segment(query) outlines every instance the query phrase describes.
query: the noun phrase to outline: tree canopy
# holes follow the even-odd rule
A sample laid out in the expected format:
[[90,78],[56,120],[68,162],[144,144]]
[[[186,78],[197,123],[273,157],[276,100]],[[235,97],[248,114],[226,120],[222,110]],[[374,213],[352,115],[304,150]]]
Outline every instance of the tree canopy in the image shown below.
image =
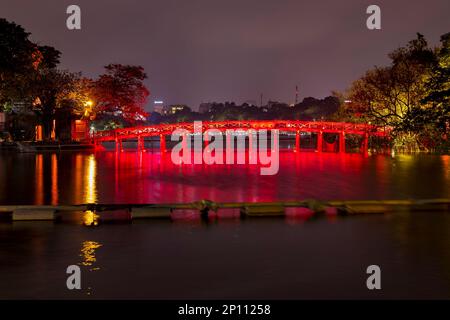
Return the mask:
[[96,107],[98,112],[106,112],[119,114],[127,121],[133,123],[145,120],[148,115],[144,110],[147,99],[150,93],[143,82],[147,77],[142,66],[136,66],[116,64],[110,64],[105,67],[105,73],[101,75],[98,79],[93,82],[93,96],[96,101]]
[[376,124],[392,126],[399,142],[406,136],[420,148],[430,149],[448,144],[447,136],[449,129],[449,70],[448,66],[449,52],[449,35],[442,36],[441,46],[435,49],[430,48],[423,35],[417,34],[416,38],[408,42],[406,46],[394,50],[389,56],[391,62],[390,66],[376,67],[367,71],[365,75],[353,83],[346,98],[351,101],[345,108],[354,111],[355,117],[360,117],[365,121],[371,121]]

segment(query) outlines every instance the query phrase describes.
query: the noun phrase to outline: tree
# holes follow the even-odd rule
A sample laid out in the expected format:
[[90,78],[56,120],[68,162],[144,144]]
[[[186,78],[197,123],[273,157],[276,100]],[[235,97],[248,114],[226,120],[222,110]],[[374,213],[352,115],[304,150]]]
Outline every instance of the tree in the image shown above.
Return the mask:
[[131,124],[144,120],[149,115],[143,110],[149,95],[149,91],[143,82],[147,77],[142,66],[123,65],[119,64],[110,64],[105,67],[106,72],[95,81],[93,85],[93,97],[95,101],[97,113],[109,113],[118,114]]
[[43,126],[43,133],[44,139],[49,140],[53,129],[53,122],[58,112],[58,119],[67,120],[73,115],[92,119],[96,112],[107,113],[111,116],[118,116],[131,124],[146,119],[147,113],[143,110],[149,93],[143,82],[147,78],[142,67],[116,64],[111,64],[105,67],[106,72],[95,81],[83,77],[79,74],[58,69],[61,52],[52,47],[37,45],[29,40],[30,34],[17,24],[0,19],[0,109],[10,109],[15,103],[20,102],[24,107],[23,111],[33,111],[38,117]]
[[336,111],[330,114],[327,118],[330,121],[346,122],[353,123],[357,123],[362,122],[366,123],[368,122],[364,117],[365,108],[358,105],[346,99],[345,93],[337,91],[332,91],[332,96],[329,98],[333,98],[334,102],[336,106]]
[[0,18],[0,103],[4,108],[17,102],[21,102],[24,107],[24,111],[35,111],[38,115],[43,126],[43,134],[45,139],[50,139],[52,130],[55,111],[61,101],[61,97],[66,96],[73,86],[75,75],[65,71],[61,71],[57,69],[61,52],[50,46],[41,46],[34,43],[29,40],[30,33],[26,32],[22,27],[12,22]]
[[423,99],[423,103],[428,107],[424,110],[417,110],[418,116],[411,116],[410,124],[417,130],[423,130],[421,117],[425,118],[428,122],[433,124],[437,134],[445,143],[448,152],[449,147],[450,119],[450,32],[441,37],[441,47],[437,49],[437,62],[434,67],[432,75],[426,85],[430,93]]
[[431,74],[432,67],[435,63],[435,56],[422,35],[418,34],[416,39],[410,41],[406,47],[402,47],[392,52],[389,56],[391,60],[391,65],[386,67],[376,67],[366,72],[364,76],[353,83],[348,98],[352,102],[349,107],[364,111],[368,117],[379,124],[397,126],[405,121],[412,110],[421,106],[421,102],[428,92],[425,85]]
[[26,83],[28,79],[28,75],[34,71],[39,61],[40,53],[37,46],[29,40],[29,34],[21,26],[0,18],[0,107],[4,107],[10,105],[15,101],[24,99],[28,97],[26,90],[29,86]]
[[70,74],[72,78],[67,87],[66,86],[66,91],[62,92],[58,97],[59,104],[71,105],[71,112],[81,118],[89,119],[93,120],[95,117],[95,106],[93,101],[95,94],[95,81],[89,78],[84,77],[80,74],[71,73],[73,74]]
[[304,98],[302,102],[299,103],[292,108],[284,108],[285,118],[290,120],[292,117],[293,112],[296,119],[307,120],[320,120],[329,118],[338,111],[341,103],[338,97],[334,96],[329,96],[323,99],[317,99],[312,97],[308,97]]
[[55,113],[57,108],[61,107],[63,101],[73,90],[75,82],[77,78],[77,74],[59,70],[56,68],[59,63],[60,52],[52,47],[44,46],[38,48],[41,55],[40,60],[35,72],[31,75],[30,86],[30,91],[33,98],[33,109],[37,111],[40,117],[43,128],[43,136],[45,140],[50,140],[53,127],[53,121],[55,118]]
[[430,104],[424,102],[433,90],[428,84],[432,78],[438,62],[438,58],[435,51],[429,48],[426,40],[421,34],[417,34],[417,38],[410,41],[407,45],[396,50],[389,54],[391,65],[384,67],[376,67],[366,72],[364,76],[353,83],[346,98],[352,102],[344,107],[348,109],[359,110],[363,116],[366,122],[371,121],[375,124],[385,125],[393,127],[394,145],[402,148],[406,147],[411,150],[428,149],[435,147],[435,124],[430,114]]

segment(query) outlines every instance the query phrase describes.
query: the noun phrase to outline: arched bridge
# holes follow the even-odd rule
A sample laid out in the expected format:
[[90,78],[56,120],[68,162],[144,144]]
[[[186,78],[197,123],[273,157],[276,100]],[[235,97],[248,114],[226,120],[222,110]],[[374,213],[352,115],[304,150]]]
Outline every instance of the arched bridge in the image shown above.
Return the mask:
[[[215,129],[225,133],[229,130],[278,130],[281,132],[294,132],[296,135],[296,151],[300,151],[300,138],[302,132],[317,134],[317,151],[321,152],[323,149],[323,135],[329,133],[339,135],[339,152],[345,152],[345,135],[350,134],[363,136],[361,148],[362,152],[367,152],[369,139],[370,136],[389,137],[390,129],[386,127],[382,127],[368,124],[362,124],[338,122],[318,121],[278,120],[246,120],[244,121],[231,121],[201,122],[203,133],[209,129]],[[138,141],[138,148],[144,148],[144,138],[159,136],[161,149],[165,150],[165,144],[166,136],[171,135],[176,129],[183,129],[194,133],[194,123],[176,123],[174,124],[163,124],[144,126],[131,127],[105,131],[100,131],[93,134],[92,138],[95,145],[98,145],[102,142],[109,141],[115,141],[117,150],[122,150],[122,141],[133,139]]]

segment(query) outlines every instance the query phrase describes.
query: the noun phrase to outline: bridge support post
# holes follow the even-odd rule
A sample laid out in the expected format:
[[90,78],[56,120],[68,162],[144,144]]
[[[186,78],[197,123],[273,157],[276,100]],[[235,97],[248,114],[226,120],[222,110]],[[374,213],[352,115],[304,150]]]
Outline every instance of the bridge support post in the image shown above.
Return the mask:
[[295,152],[300,152],[300,143],[301,139],[300,141],[301,138],[300,131],[296,131],[296,135],[295,148]]
[[323,150],[323,133],[321,130],[319,133],[318,131],[317,142],[317,152],[321,153]]
[[161,134],[160,137],[160,149],[161,153],[167,152],[166,151],[166,144],[165,135]]
[[345,137],[345,133],[343,130],[341,133],[340,131],[339,138],[339,153],[345,153],[346,151]]
[[121,152],[122,150],[122,140],[121,140],[117,138],[116,137],[115,144],[116,152]]
[[137,147],[139,152],[145,150],[144,142],[144,138],[142,136],[138,136],[137,141]]
[[257,131],[253,129],[249,129],[248,132],[249,143],[248,148],[249,160],[249,164],[257,164],[258,154],[257,156],[258,144],[258,140]]

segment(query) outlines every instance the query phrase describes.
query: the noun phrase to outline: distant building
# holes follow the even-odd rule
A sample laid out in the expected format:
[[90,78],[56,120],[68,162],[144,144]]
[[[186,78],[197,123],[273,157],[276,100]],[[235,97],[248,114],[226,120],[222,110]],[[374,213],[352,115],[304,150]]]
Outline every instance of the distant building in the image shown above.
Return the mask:
[[190,110],[190,108],[185,105],[168,105],[163,107],[163,114],[167,115],[174,114],[178,112],[183,110],[188,109]]
[[157,100],[154,103],[153,107],[153,111],[158,113],[161,115],[167,115],[174,114],[182,110],[186,109],[186,108],[190,110],[190,108],[185,105],[178,104],[174,105],[165,105],[163,101]]
[[153,111],[158,113],[162,115],[164,111],[163,108],[164,110],[164,102],[159,100],[156,100],[155,102],[154,100]]

